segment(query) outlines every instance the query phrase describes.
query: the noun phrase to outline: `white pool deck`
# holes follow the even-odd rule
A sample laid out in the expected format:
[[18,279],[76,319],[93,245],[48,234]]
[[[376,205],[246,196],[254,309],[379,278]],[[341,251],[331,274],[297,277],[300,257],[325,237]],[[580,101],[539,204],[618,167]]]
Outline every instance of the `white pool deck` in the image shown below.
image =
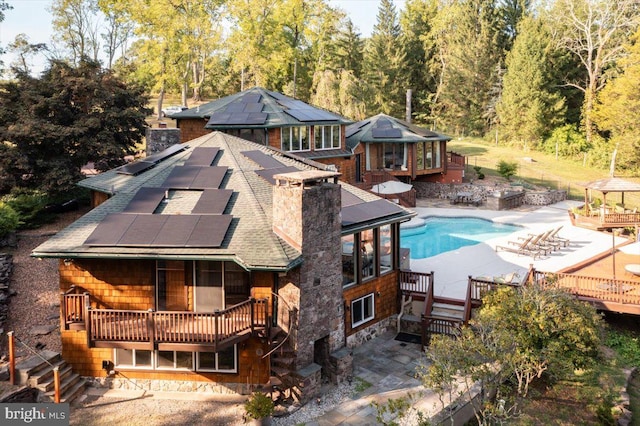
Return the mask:
[[[475,245],[465,247],[424,259],[411,260],[411,270],[421,272],[434,272],[434,291],[436,296],[464,299],[469,276],[497,276],[517,271],[522,278],[532,263],[537,270],[548,272],[555,272],[576,264],[612,249],[613,241],[611,234],[589,230],[571,225],[567,211],[571,207],[583,204],[579,202],[564,201],[549,206],[545,206],[533,211],[515,211],[509,210],[497,211],[478,209],[459,209],[418,207],[414,209],[418,215],[410,222],[402,226],[417,226],[424,216],[475,217],[499,222],[519,225],[523,228],[508,236],[497,237]],[[531,257],[506,251],[495,252],[495,245],[509,245],[506,241],[515,241],[517,237],[533,233],[538,234],[561,225],[563,226],[558,235],[571,241],[570,246],[533,260]],[[615,238],[615,245],[620,244],[627,239]]]

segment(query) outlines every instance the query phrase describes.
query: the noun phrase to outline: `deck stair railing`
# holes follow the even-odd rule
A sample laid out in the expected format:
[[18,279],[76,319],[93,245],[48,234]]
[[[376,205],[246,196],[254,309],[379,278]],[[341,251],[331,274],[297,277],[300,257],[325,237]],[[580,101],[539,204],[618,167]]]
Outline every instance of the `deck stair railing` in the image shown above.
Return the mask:
[[64,330],[75,329],[84,329],[86,308],[89,304],[89,293],[82,291],[83,289],[74,285],[72,285],[70,289],[65,292],[61,292],[60,300],[61,306],[61,326]]

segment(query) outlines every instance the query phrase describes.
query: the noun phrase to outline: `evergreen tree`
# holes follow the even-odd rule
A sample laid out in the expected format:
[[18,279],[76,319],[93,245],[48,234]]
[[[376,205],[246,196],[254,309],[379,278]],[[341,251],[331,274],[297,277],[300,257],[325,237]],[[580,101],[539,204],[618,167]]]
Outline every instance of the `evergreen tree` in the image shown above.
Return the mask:
[[400,16],[400,22],[406,50],[406,60],[408,76],[408,87],[413,91],[412,100],[412,115],[422,122],[429,122],[433,121],[431,108],[434,94],[437,88],[437,81],[431,71],[437,64],[435,55],[435,47],[432,38],[428,37],[431,31],[434,18],[437,14],[438,6],[437,0],[409,0]]
[[448,4],[440,9],[435,21],[432,36],[436,43],[440,65],[440,84],[436,93],[436,116],[443,120],[449,131],[458,134],[467,134],[480,136],[486,133],[491,123],[491,112],[492,88],[496,87],[498,65],[501,57],[501,51],[499,47],[498,12],[492,0],[461,0]]
[[550,36],[542,22],[537,18],[529,16],[524,18],[518,26],[518,35],[506,59],[507,68],[503,81],[502,95],[497,106],[500,124],[500,130],[504,138],[513,141],[522,142],[526,145],[535,145],[548,135],[552,129],[563,121],[564,104],[562,98],[550,85],[550,74],[548,56],[551,41]]
[[406,56],[396,9],[391,0],[381,0],[375,26],[365,49],[364,61],[365,79],[372,89],[373,98],[369,106],[372,112],[383,113],[404,119],[405,103],[405,93],[407,88]]
[[0,88],[0,138],[6,143],[0,144],[0,176],[9,176],[16,186],[42,190],[53,196],[71,190],[82,176],[80,170],[88,162],[94,162],[98,170],[107,170],[124,163],[124,157],[135,152],[136,145],[143,139],[146,126],[145,118],[150,112],[145,106],[148,100],[141,89],[127,86],[110,72],[102,70],[96,62],[81,61],[77,68],[62,62],[52,62],[41,78],[34,78],[25,73],[20,72],[15,80],[3,83]]
[[351,20],[346,19],[338,32],[332,51],[333,54],[326,59],[328,64],[334,71],[343,70],[351,71],[356,78],[362,77],[362,69],[364,46],[364,42],[361,37],[360,33],[357,32]]

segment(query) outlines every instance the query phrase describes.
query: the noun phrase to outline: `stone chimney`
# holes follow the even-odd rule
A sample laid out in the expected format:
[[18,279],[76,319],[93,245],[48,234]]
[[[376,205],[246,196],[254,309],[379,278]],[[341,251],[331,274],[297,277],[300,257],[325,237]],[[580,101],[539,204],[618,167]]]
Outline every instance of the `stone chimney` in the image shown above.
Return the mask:
[[315,363],[324,364],[325,360],[314,360],[314,345],[318,353],[318,346],[325,345],[328,353],[336,351],[344,346],[344,310],[342,294],[341,231],[341,187],[337,179],[340,174],[336,172],[313,170],[274,175],[275,183],[273,197],[273,229],[275,233],[302,253],[303,261],[300,267],[291,273],[281,281],[281,296],[286,298],[287,302],[298,310],[298,327],[295,340],[297,355],[296,368],[302,368]]

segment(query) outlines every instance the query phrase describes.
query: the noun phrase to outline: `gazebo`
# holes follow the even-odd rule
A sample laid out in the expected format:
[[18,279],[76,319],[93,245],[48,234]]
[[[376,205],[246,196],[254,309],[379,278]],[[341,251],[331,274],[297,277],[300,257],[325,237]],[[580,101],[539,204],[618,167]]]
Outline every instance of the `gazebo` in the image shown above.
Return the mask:
[[637,183],[619,178],[615,177],[606,178],[594,181],[585,184],[585,203],[587,206],[589,201],[588,192],[590,190],[597,190],[603,194],[603,204],[606,205],[606,197],[609,192],[620,192],[622,197],[621,202],[624,206],[624,196],[625,192],[640,192],[640,183]]

